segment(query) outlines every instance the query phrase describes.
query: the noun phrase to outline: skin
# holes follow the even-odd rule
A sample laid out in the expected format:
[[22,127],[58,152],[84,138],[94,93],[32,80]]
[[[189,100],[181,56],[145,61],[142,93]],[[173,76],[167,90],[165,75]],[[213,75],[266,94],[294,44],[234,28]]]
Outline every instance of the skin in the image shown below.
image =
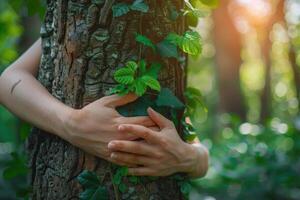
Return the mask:
[[140,176],[166,176],[178,172],[183,172],[187,173],[192,177],[201,177],[206,173],[208,166],[208,152],[204,146],[199,142],[192,144],[188,144],[181,140],[173,124],[168,120],[153,110],[149,109],[149,116],[139,117],[123,117],[114,109],[119,106],[125,105],[138,99],[134,94],[129,94],[123,97],[115,95],[104,97],[88,105],[81,109],[74,109],[65,105],[50,94],[41,84],[36,78],[41,56],[41,40],[39,39],[35,44],[16,61],[4,71],[0,77],[0,103],[6,106],[10,111],[39,128],[48,132],[56,135],[87,152],[91,154],[117,164],[129,167],[130,174]]

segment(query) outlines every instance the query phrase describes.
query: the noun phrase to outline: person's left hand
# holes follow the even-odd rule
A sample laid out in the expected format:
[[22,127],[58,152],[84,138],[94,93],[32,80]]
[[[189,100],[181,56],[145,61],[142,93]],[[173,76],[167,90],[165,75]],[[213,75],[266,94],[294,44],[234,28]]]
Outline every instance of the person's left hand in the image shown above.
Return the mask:
[[201,145],[196,146],[191,144],[185,143],[179,136],[173,123],[160,114],[149,108],[148,111],[149,117],[157,124],[161,131],[155,131],[140,125],[124,124],[119,126],[119,130],[124,133],[130,133],[145,140],[139,141],[123,141],[119,140],[111,141],[108,145],[108,147],[111,152],[111,159],[117,164],[128,163],[129,171],[129,175],[140,176],[167,176],[179,172],[183,172],[187,173],[192,177],[198,177],[202,176],[206,173],[208,164],[208,153],[205,147]]

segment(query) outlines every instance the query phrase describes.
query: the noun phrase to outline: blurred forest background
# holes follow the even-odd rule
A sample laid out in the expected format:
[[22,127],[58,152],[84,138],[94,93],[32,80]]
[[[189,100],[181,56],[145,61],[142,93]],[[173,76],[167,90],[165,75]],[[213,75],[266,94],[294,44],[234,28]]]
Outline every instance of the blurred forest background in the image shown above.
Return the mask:
[[[199,109],[195,125],[201,141],[211,150],[211,167],[206,177],[202,179],[193,181],[193,191],[190,196],[191,199],[219,200],[234,199],[300,199],[300,63],[300,0],[220,0],[218,7],[211,12],[204,10],[205,17],[199,21],[198,29],[203,38],[203,54],[199,59],[190,58],[189,63],[189,85],[201,89],[206,108]],[[38,0],[0,0],[0,73],[39,37],[40,19],[44,12],[45,6]],[[19,199],[15,196],[23,197],[30,189],[26,183],[26,158],[24,150],[24,142],[30,129],[29,125],[19,120],[3,107],[0,107],[0,199],[6,200]]]

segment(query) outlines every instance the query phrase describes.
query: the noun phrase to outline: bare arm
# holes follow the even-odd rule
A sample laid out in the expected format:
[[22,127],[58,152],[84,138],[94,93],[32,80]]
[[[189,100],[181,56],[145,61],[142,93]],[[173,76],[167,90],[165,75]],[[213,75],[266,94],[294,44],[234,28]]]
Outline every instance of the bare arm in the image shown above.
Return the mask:
[[121,134],[117,127],[123,123],[138,124],[150,127],[155,125],[149,117],[136,117],[126,118],[120,115],[115,109],[116,106],[120,106],[136,100],[136,96],[131,94],[124,97],[115,96],[104,97],[88,105],[82,109],[76,110],[65,105],[52,96],[38,81],[36,77],[41,56],[41,40],[39,39],[34,45],[15,62],[4,71],[0,78],[0,103],[7,107],[11,111],[23,119],[48,132],[56,135],[64,139],[89,153],[110,160],[107,145],[112,139],[132,139],[132,136]]
[[48,93],[48,91],[37,81],[35,77],[37,73],[41,55],[41,41],[40,39],[35,42],[33,46],[29,49],[16,61],[4,71],[0,78],[0,102],[6,106],[9,110],[17,115],[21,118],[30,122],[40,128],[52,133],[55,133],[60,136],[64,132],[61,125],[66,115],[68,115],[71,111],[70,107],[65,106]]

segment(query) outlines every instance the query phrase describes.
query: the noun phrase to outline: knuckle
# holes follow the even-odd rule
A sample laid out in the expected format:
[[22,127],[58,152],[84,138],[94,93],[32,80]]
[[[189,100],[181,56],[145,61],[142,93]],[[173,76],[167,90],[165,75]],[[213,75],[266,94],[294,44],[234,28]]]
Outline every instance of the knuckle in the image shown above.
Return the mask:
[[161,159],[165,156],[160,152],[156,152],[155,155],[156,158]]
[[113,121],[116,125],[117,126],[123,123],[121,122],[124,122],[124,117],[122,116],[118,117],[117,117],[113,119]]
[[169,142],[167,138],[161,137],[159,140],[161,146],[165,148],[168,148],[169,144]]

